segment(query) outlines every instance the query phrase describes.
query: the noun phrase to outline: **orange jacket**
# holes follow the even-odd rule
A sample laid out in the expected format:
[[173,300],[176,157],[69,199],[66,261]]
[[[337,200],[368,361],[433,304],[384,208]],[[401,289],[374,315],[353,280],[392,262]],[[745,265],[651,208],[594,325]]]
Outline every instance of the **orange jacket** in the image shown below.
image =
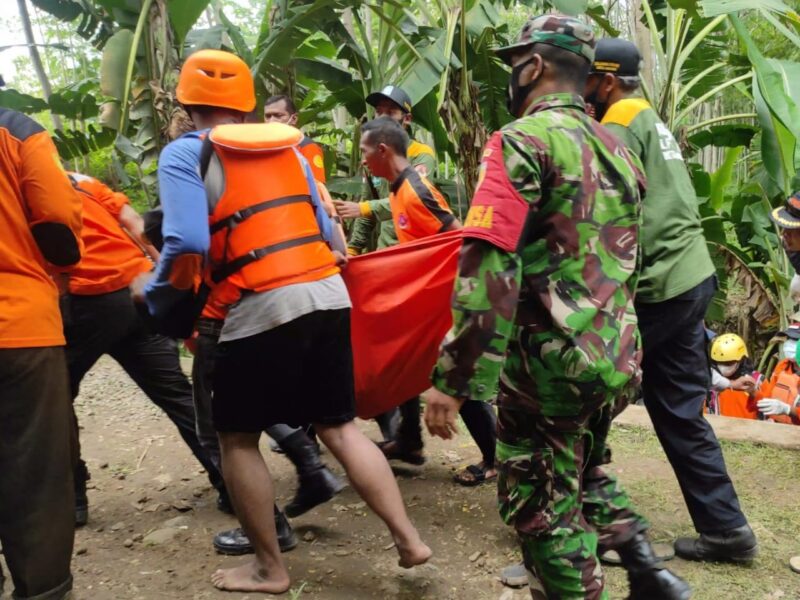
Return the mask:
[[130,202],[124,194],[113,191],[97,179],[77,173],[69,173],[74,186],[79,191],[83,201],[83,227],[81,235],[85,250],[81,261],[70,274],[70,292],[79,295],[97,295],[112,292],[127,287],[136,276],[151,269],[153,265],[141,249],[124,230],[118,221],[122,208]]
[[394,225],[399,243],[405,243],[435,234],[442,231],[456,219],[441,193],[423,176],[409,165],[391,185],[389,197]]
[[[794,361],[787,359],[783,359],[776,366],[769,380],[761,385],[757,395],[757,399],[768,398],[775,398],[793,406],[800,392],[800,374],[797,373],[797,366]],[[800,425],[800,419],[784,415],[767,417],[770,419],[780,423]]]
[[17,112],[0,108],[0,247],[0,348],[39,347],[63,345],[64,341],[56,284],[48,273],[67,269],[80,260],[81,201],[62,168],[55,147],[46,131],[34,121]]
[[723,416],[757,420],[758,418],[758,411],[755,398],[747,392],[738,390],[727,389],[720,392],[717,399],[719,408],[719,414]]
[[314,177],[318,182],[326,183],[326,176],[324,162],[324,154],[322,148],[309,137],[305,136],[298,145],[298,149],[308,162],[311,167]]
[[227,307],[238,299],[242,290],[264,291],[292,284],[319,280],[339,272],[333,254],[322,236],[315,214],[308,182],[294,149],[303,135],[293,127],[272,123],[268,124],[222,125],[208,133],[224,177],[224,189],[218,199],[211,198],[211,215],[209,221],[211,240],[205,280],[214,290],[210,299],[216,306]]

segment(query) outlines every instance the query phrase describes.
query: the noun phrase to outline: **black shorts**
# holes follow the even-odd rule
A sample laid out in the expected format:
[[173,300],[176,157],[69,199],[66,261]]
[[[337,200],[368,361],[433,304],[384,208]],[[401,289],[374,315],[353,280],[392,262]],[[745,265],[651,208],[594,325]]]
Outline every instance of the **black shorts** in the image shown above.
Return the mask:
[[350,309],[312,312],[275,328],[246,338],[220,343],[217,348],[212,405],[215,429],[221,432],[257,432],[275,424],[303,425],[309,423],[328,425],[342,424],[354,419],[355,411],[352,352],[350,338]]

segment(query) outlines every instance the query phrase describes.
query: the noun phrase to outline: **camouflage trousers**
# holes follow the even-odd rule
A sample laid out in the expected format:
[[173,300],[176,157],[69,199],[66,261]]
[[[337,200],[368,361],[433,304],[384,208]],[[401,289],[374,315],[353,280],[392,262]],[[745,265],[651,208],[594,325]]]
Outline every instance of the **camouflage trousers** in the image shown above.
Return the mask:
[[514,526],[518,534],[534,600],[550,600],[607,599],[598,554],[618,546],[648,527],[646,521],[635,512],[629,498],[617,482],[602,466],[611,460],[606,441],[612,417],[612,400],[590,417],[586,424],[569,431],[555,427],[544,418],[527,411],[504,408],[501,401],[498,419],[497,461],[499,466],[498,487],[499,511],[506,524]]

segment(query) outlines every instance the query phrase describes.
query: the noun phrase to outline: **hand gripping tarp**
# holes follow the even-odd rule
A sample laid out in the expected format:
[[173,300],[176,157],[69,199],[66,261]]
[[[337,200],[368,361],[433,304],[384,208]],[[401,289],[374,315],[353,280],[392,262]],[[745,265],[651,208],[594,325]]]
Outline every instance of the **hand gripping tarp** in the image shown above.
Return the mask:
[[353,304],[351,323],[357,415],[362,418],[371,418],[388,410],[419,394],[430,386],[430,375],[438,355],[440,343],[451,326],[452,316],[450,308],[462,240],[461,231],[453,231],[351,258],[343,273]]

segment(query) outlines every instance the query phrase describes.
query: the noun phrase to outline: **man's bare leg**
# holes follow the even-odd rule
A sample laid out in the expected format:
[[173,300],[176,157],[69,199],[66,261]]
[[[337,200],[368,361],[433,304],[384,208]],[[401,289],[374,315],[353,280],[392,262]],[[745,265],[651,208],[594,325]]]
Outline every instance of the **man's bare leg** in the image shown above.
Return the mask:
[[425,563],[433,553],[428,546],[423,543],[417,531],[408,518],[398,486],[387,461],[378,447],[365,436],[352,421],[342,425],[330,426],[314,424],[319,437],[345,469],[352,485],[359,495],[378,516],[385,522],[391,533],[400,555],[399,566],[408,568]]
[[274,493],[270,474],[258,448],[260,433],[219,433],[223,475],[237,515],[254,548],[255,556],[250,562],[235,568],[217,570],[212,576],[212,583],[219,589],[230,591],[281,593],[289,589],[290,584],[289,575],[282,560],[278,543],[273,513]]

